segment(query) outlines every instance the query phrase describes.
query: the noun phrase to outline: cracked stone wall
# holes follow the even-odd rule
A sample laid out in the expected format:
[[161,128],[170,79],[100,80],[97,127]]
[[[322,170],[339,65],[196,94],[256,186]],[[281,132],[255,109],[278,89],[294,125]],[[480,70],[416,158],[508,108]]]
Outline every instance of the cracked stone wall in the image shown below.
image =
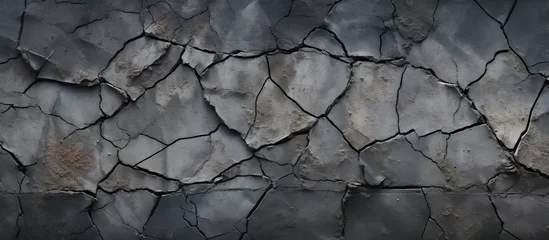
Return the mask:
[[342,240],[389,239],[462,240],[475,239],[522,240],[549,239],[549,64],[549,2],[538,0],[77,0],[0,0],[0,239],[75,239],[296,240]]

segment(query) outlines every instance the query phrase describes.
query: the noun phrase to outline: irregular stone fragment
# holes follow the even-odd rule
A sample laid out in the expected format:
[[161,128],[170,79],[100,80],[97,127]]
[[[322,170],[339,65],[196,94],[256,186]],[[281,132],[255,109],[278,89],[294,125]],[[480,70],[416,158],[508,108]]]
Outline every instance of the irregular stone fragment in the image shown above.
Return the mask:
[[145,90],[141,87],[143,86],[133,84],[132,80],[141,74],[141,72],[152,64],[165,54],[170,44],[166,42],[156,40],[145,37],[142,37],[127,44],[121,52],[112,60],[107,68],[102,72],[101,77],[105,78],[110,83],[123,90],[134,100]]
[[205,135],[216,129],[218,125],[218,120],[214,112],[203,99],[199,82],[194,73],[189,67],[179,66],[176,70],[152,89],[148,90],[145,94],[134,103],[131,103],[113,117],[106,120],[102,126],[103,130],[103,136],[112,141],[131,138],[135,138],[141,133],[148,135],[166,144],[171,143],[178,139],[192,137],[199,135]]
[[271,31],[276,38],[277,47],[283,49],[289,49],[296,48],[307,36],[314,28],[322,25],[325,17],[336,1],[332,0],[296,0],[294,1],[277,1],[278,4],[272,7],[278,8],[281,14],[277,20]]
[[270,179],[272,181],[277,181],[280,179],[293,173],[293,166],[290,164],[282,164],[282,165],[275,162],[272,162],[268,160],[260,160],[261,169],[266,177]]
[[24,191],[31,191],[70,190],[87,190],[95,192],[98,184],[112,169],[117,162],[116,149],[113,145],[101,137],[99,126],[94,126],[89,128],[78,130],[66,138],[61,138],[53,136],[44,136],[45,146],[44,152],[42,157],[37,164],[27,168],[26,173],[27,177],[23,183]]
[[118,155],[121,162],[130,165],[135,165],[139,163],[143,160],[157,153],[165,148],[166,146],[156,140],[149,137],[140,134],[137,138],[129,140],[128,144],[124,148],[120,150]]
[[520,239],[526,239],[539,240],[549,238],[549,233],[547,229],[549,222],[546,216],[549,214],[549,202],[545,196],[531,195],[526,196],[524,195],[497,195],[493,197],[493,201],[503,222],[503,227],[510,233]]
[[355,149],[361,149],[366,145],[377,140],[383,140],[395,135],[398,131],[398,116],[396,111],[397,97],[398,89],[400,85],[401,77],[404,68],[386,64],[378,64],[367,62],[362,62],[353,66],[353,75],[351,79],[350,87],[342,98],[333,108],[328,116],[343,133]]
[[119,191],[110,195],[99,190],[97,201],[91,211],[91,217],[94,223],[101,235],[101,239],[109,240],[122,239],[137,239],[148,219],[156,203],[156,196],[144,190],[132,192]]
[[283,10],[288,6],[288,1],[280,1],[274,2],[262,0],[248,0],[237,2],[231,2],[219,0],[213,0],[208,7],[210,13],[210,25],[213,31],[219,39],[218,51],[227,53],[243,51],[241,52],[257,53],[271,50],[276,48],[276,40],[271,31],[270,27],[275,25],[283,16],[287,12]]
[[549,25],[548,3],[544,1],[528,0],[523,1],[517,1],[513,11],[504,29],[509,39],[509,44],[524,60],[529,67],[530,71],[549,74],[549,51],[546,47],[545,39],[549,38],[549,32],[545,31]]
[[204,98],[212,105],[219,116],[228,127],[236,130],[244,136],[252,125],[255,117],[255,106],[256,100],[266,80],[269,76],[268,71],[267,59],[265,57],[249,58],[236,58],[232,57],[211,67],[200,80],[204,89]]
[[396,15],[394,19],[394,22],[398,30],[405,38],[410,39],[415,42],[423,41],[428,36],[429,32],[433,27],[433,15],[437,7],[438,0],[429,0],[425,1],[411,0],[395,0],[391,1],[396,9]]
[[482,6],[482,7],[490,16],[494,18],[498,21],[503,24],[506,20],[510,12],[513,7],[515,1],[513,0],[492,1],[490,0],[478,0],[478,4]]
[[[0,75],[0,96],[4,94],[11,93],[23,93],[35,80],[35,75],[32,70],[25,62],[22,57],[18,57],[0,65],[0,71],[3,75]],[[2,48],[1,43],[1,36],[0,39],[0,48]],[[0,50],[0,59],[2,54]]]
[[86,194],[82,193],[36,193],[32,194],[23,194],[19,196],[23,215],[18,221],[19,231],[19,239],[62,239],[71,236],[76,236],[80,239],[99,239],[100,237],[98,232],[89,216],[87,211],[92,204],[93,198]]
[[20,183],[26,175],[19,171],[16,161],[12,157],[9,153],[4,150],[0,148],[0,192],[13,193],[18,193],[20,190]]
[[179,65],[180,61],[184,48],[180,46],[171,44],[166,51],[166,53],[156,60],[153,64],[142,70],[140,74],[132,79],[130,83],[129,83],[133,93],[130,97],[133,100],[137,99],[144,93],[146,89],[152,88],[156,83],[164,79],[176,69]]
[[267,193],[255,211],[254,211],[249,219],[248,228],[248,234],[251,238],[256,239],[274,240],[277,239],[340,239],[343,227],[341,219],[343,216],[341,208],[341,202],[344,194],[344,190],[332,191],[312,191],[297,187],[282,187],[272,189]]
[[477,82],[472,85],[468,94],[476,105],[478,110],[487,118],[488,122],[492,127],[497,137],[504,143],[507,148],[514,148],[521,135],[527,126],[530,112],[544,83],[545,79],[536,75],[530,75],[520,59],[513,52],[505,52],[497,55],[493,63],[488,64],[486,74]]
[[275,143],[285,138],[294,133],[310,127],[317,119],[304,112],[293,102],[284,95],[284,92],[269,79],[265,84],[257,98],[256,108],[254,123],[247,134],[245,139],[247,144],[254,149],[260,148],[262,146]]
[[433,219],[429,219],[425,227],[425,229],[422,236],[422,239],[427,240],[446,240],[446,239],[442,230]]
[[234,166],[231,167],[221,174],[222,175],[218,177],[213,181],[217,182],[232,179],[241,176],[250,176],[263,177],[263,174],[261,165],[259,161],[255,158],[251,158],[251,159],[243,161]]
[[427,200],[431,210],[431,216],[443,229],[446,239],[497,239],[501,229],[501,225],[497,215],[492,206],[489,197],[486,193],[470,192],[459,192],[461,193],[446,192],[436,189],[425,190]]
[[404,73],[401,87],[399,91],[398,100],[397,111],[399,115],[399,121],[400,131],[407,132],[413,129],[419,136],[438,130],[445,132],[450,132],[476,123],[478,118],[471,108],[468,101],[461,97],[459,93],[455,87],[445,85],[437,81],[436,77],[430,75],[424,70],[408,67]]
[[325,113],[334,102],[338,96],[342,94],[346,88],[350,77],[350,70],[346,63],[340,61],[315,51],[299,51],[289,54],[279,54],[268,56],[271,77],[273,81],[277,83],[287,95],[307,111],[317,117]]
[[148,189],[155,192],[165,192],[176,191],[179,187],[178,182],[174,181],[168,181],[156,176],[137,170],[119,164],[107,178],[99,184],[102,189],[109,192],[113,192],[118,190],[131,191],[141,189]]
[[101,84],[100,94],[101,96],[100,101],[100,108],[102,112],[108,116],[112,116],[121,106],[126,100],[126,99],[123,94],[109,84]]
[[523,169],[519,169],[516,174],[501,174],[496,177],[490,182],[488,186],[492,193],[505,194],[524,194],[541,195],[545,195],[549,193],[549,179],[546,178],[535,172],[529,172]]
[[18,53],[16,49],[18,43],[19,32],[21,25],[21,16],[25,8],[25,2],[17,0],[3,0],[2,3],[2,9],[0,9],[0,29],[3,29],[0,32],[0,62],[4,62],[11,58],[17,57]]
[[421,239],[424,225],[429,216],[429,210],[425,199],[420,189],[388,190],[356,188],[352,188],[345,198],[343,206],[345,217],[345,239],[353,240],[382,239]]
[[206,52],[196,49],[192,47],[187,47],[181,58],[183,63],[188,64],[191,68],[195,69],[200,75],[204,70],[204,69],[210,65],[214,62],[216,58],[216,54]]
[[189,183],[205,181],[210,181],[231,166],[236,163],[251,157],[252,154],[243,141],[237,134],[222,126],[215,132],[208,136],[199,137],[188,139],[180,140],[138,165],[138,166],[174,179],[179,179],[184,183]]
[[79,128],[87,127],[95,123],[99,118],[103,116],[100,107],[100,103],[101,99],[100,94],[100,87],[95,87],[89,88],[87,87],[63,84],[51,81],[40,81],[32,86],[27,93],[28,96],[36,100],[37,104],[44,113],[58,116],[69,123]]
[[0,218],[0,231],[2,234],[3,238],[10,239],[16,239],[19,230],[17,225],[18,217],[21,213],[19,206],[18,196],[14,194],[4,193],[0,187],[0,210],[2,213],[2,218]]
[[526,134],[521,140],[516,153],[517,160],[529,167],[540,171],[545,174],[549,174],[549,167],[548,162],[549,150],[546,145],[549,144],[549,128],[547,128],[549,121],[549,115],[547,114],[549,111],[549,92],[547,88],[545,88],[542,93],[533,109],[530,126]]
[[201,192],[195,193],[191,192],[187,193],[189,201],[193,203],[196,207],[197,215],[198,219],[197,226],[205,235],[208,238],[232,232],[236,232],[236,229],[241,229],[246,227],[246,217],[260,199],[265,190],[269,186],[269,182],[264,179],[256,177],[238,177],[230,181],[216,184],[212,188],[205,192]]
[[326,17],[325,20],[328,27],[331,30],[341,39],[350,55],[355,56],[365,56],[379,58],[380,54],[379,50],[381,42],[379,37],[385,30],[385,22],[392,20],[393,7],[390,1],[366,0],[368,1],[351,0],[337,3]]
[[434,17],[435,24],[433,30],[425,40],[411,47],[408,57],[408,61],[413,65],[432,69],[438,77],[447,82],[458,83],[460,87],[464,87],[481,76],[484,71],[485,64],[492,59],[497,51],[507,49],[507,44],[499,23],[488,16],[475,1],[464,1],[440,0],[436,11]]
[[136,37],[142,33],[142,25],[140,21],[138,12],[141,5],[140,1],[127,0],[114,2],[110,1],[91,1],[78,4],[63,3],[59,4],[55,0],[29,2],[26,7],[19,48],[39,73],[38,78],[50,79],[70,83],[89,85],[98,82],[98,74],[106,68],[109,61],[124,45],[126,41]]
[[144,235],[157,239],[159,238],[164,239],[172,239],[177,232],[184,233],[186,234],[182,236],[196,236],[196,233],[200,234],[197,229],[190,224],[196,225],[196,221],[192,224],[191,220],[196,220],[196,216],[195,207],[188,201],[183,193],[176,193],[178,194],[165,195],[161,197],[157,206],[144,228]]
[[296,164],[295,169],[296,175],[309,180],[341,180],[355,182],[362,182],[357,152],[351,148],[343,138],[340,132],[326,119],[322,118],[318,122],[311,130],[309,135],[310,141],[302,156]]
[[405,136],[400,136],[389,141],[375,144],[360,153],[360,163],[366,182],[371,185],[390,186],[444,186],[445,176],[435,161],[425,156],[419,151],[415,150],[410,143],[406,140]]
[[43,157],[46,146],[46,139],[51,138],[55,138],[62,139],[75,130],[75,127],[65,122],[61,118],[49,115],[45,115],[36,107],[31,107],[27,108],[10,108],[0,115],[0,142],[4,148],[14,154],[17,159],[24,165],[30,165],[36,163],[39,159]]
[[496,139],[491,133],[487,126],[482,125],[464,130],[455,134],[450,135],[447,141],[447,151],[444,158],[437,160],[439,167],[443,169],[448,184],[460,187],[466,187],[474,185],[480,185],[488,183],[488,180],[498,173],[502,164],[509,161],[509,157],[499,146]]
[[506,231],[502,231],[499,236],[498,239],[501,240],[520,240],[516,238]]
[[344,47],[338,40],[336,35],[332,33],[325,29],[321,28],[318,28],[312,32],[307,37],[304,41],[304,44],[321,50],[333,55],[345,56],[346,55]]
[[285,142],[274,145],[270,145],[260,149],[256,153],[257,157],[258,156],[280,164],[295,164],[301,156],[304,150],[307,146],[309,141],[307,135],[302,134],[296,136]]

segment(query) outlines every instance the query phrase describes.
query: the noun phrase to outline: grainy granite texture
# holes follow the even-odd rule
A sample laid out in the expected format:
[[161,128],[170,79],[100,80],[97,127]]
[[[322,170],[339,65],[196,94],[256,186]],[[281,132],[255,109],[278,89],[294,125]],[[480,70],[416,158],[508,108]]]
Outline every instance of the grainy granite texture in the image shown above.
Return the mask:
[[535,0],[0,0],[0,239],[82,239],[123,240],[127,239],[240,240],[373,240],[414,239],[437,240],[549,240],[549,86],[549,1]]

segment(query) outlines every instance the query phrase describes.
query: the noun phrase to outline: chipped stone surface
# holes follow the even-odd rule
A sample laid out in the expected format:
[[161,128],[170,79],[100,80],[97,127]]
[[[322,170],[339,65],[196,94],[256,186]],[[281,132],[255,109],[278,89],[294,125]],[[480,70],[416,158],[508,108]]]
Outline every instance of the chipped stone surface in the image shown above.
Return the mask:
[[535,101],[544,83],[544,78],[529,74],[526,68],[518,57],[514,53],[508,52],[506,53],[498,54],[493,62],[488,64],[486,73],[480,80],[472,85],[468,94],[475,103],[478,109],[487,119],[490,124],[494,129],[496,136],[509,148],[514,148],[522,133],[525,130],[529,120],[529,115]]
[[213,240],[294,239],[298,240],[391,239],[459,240],[464,239],[524,240],[548,238],[549,168],[547,163],[549,92],[545,89],[549,75],[549,54],[546,48],[548,5],[545,1],[527,0],[161,0],[0,0],[0,234],[2,239],[80,239]]

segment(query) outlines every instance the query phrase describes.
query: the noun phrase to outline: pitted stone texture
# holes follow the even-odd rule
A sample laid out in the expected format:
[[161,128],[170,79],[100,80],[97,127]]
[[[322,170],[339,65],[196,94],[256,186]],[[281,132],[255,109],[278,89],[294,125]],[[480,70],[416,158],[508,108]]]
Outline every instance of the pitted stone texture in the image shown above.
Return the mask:
[[197,71],[197,73],[201,74],[205,69],[207,67],[214,63],[216,59],[216,55],[212,53],[205,52],[198,49],[196,49],[192,47],[187,47],[184,52],[181,58],[183,64],[186,64]]
[[127,41],[138,36],[142,33],[142,25],[140,21],[139,11],[141,7],[142,1],[127,0],[114,2],[110,1],[86,1],[75,4],[67,3],[58,3],[54,0],[34,1],[27,3],[19,48],[34,69],[39,71],[38,77],[70,83],[89,85],[98,82],[98,76],[107,66],[110,60],[121,49]]
[[91,88],[58,83],[53,81],[42,81],[35,84],[28,90],[27,95],[36,101],[37,106],[46,114],[50,114],[61,117],[66,122],[75,126],[75,127],[82,128],[92,125],[103,115],[100,109],[100,103],[101,99],[100,94],[100,88],[97,86]]
[[334,102],[338,96],[342,94],[346,88],[350,78],[350,69],[347,64],[331,57],[314,51],[300,51],[290,54],[279,54],[268,56],[271,77],[291,99],[295,100],[303,109],[317,117],[325,113]]
[[244,59],[231,57],[226,60],[215,65],[208,70],[201,80],[202,85],[204,89],[204,97],[215,109],[215,110],[224,123],[230,128],[236,130],[244,136],[248,132],[254,121],[256,100],[266,80],[269,77],[268,72],[267,58],[263,57]]
[[433,189],[427,189],[425,191],[428,204],[431,212],[431,216],[442,228],[446,239],[496,239],[501,231],[501,224],[495,211],[491,203],[490,197],[487,193],[477,192],[445,192],[441,190]]
[[545,39],[549,38],[549,33],[545,30],[549,25],[549,8],[548,2],[532,0],[526,0],[524,1],[517,1],[514,11],[511,14],[509,20],[504,29],[509,39],[509,44],[525,61],[529,67],[530,71],[542,73],[549,75],[549,49],[546,48]]
[[311,129],[309,136],[310,142],[295,166],[295,174],[309,180],[339,180],[353,182],[362,182],[357,152],[350,147],[341,134],[327,119],[323,118]]
[[310,127],[317,119],[302,111],[296,104],[286,97],[283,91],[268,78],[257,98],[255,117],[254,122],[247,134],[245,139],[247,144],[251,147],[255,149],[259,148],[264,145],[273,144],[289,136],[293,133],[301,131]]
[[522,195],[503,195],[499,196],[494,196],[493,201],[503,222],[503,227],[510,233],[520,239],[529,239],[536,240],[547,239],[549,236],[547,229],[549,222],[546,216],[549,214],[549,202],[547,198],[548,197],[535,195],[528,196]]
[[223,126],[222,125],[219,129],[210,135],[187,139],[180,140],[171,145],[149,158],[139,164],[138,167],[152,171],[173,179],[178,179],[184,183],[211,181],[217,176],[234,164],[246,159],[250,158],[252,154],[242,139],[235,133]]
[[18,239],[62,239],[71,236],[80,239],[100,239],[99,232],[98,232],[87,212],[93,202],[93,198],[83,193],[36,193],[32,194],[23,194],[19,196],[21,207],[22,217],[18,219],[19,233]]
[[167,51],[170,44],[166,42],[154,40],[146,37],[142,37],[128,43],[120,53],[112,60],[107,68],[102,72],[101,77],[118,88],[124,90],[133,101],[144,92],[143,86],[134,84],[133,80],[138,76],[147,68],[162,57]]
[[38,192],[58,190],[86,190],[94,192],[96,191],[98,183],[110,172],[117,162],[116,149],[112,144],[101,137],[99,126],[96,126],[76,131],[64,139],[52,136],[44,136],[45,146],[43,155],[36,165],[28,167],[25,173],[26,177],[22,186],[24,192]]
[[434,17],[435,24],[433,30],[425,40],[411,47],[408,57],[408,59],[412,65],[433,69],[437,76],[446,82],[455,83],[464,88],[471,82],[479,78],[484,71],[486,63],[492,59],[497,51],[503,50],[508,48],[505,37],[499,23],[488,16],[475,1],[466,1],[440,0],[436,11]]
[[422,41],[428,36],[429,32],[433,27],[434,22],[433,15],[437,7],[438,0],[393,0],[394,7],[396,8],[394,22],[398,31],[406,38],[416,42]]
[[549,90],[545,88],[533,109],[530,126],[526,134],[521,141],[516,153],[517,160],[530,168],[533,168],[538,170],[545,174],[549,174],[548,158],[549,154],[549,149],[546,147],[549,142],[549,128],[547,127],[549,123],[549,115],[547,114],[549,111]]
[[420,189],[391,190],[352,188],[346,196],[344,202],[343,207],[345,215],[345,239],[353,240],[386,239],[422,239],[422,234],[425,223],[429,217],[429,210],[425,199]]
[[75,130],[74,126],[67,123],[58,117],[43,114],[38,107],[30,107],[28,108],[12,108],[7,110],[0,115],[0,142],[4,148],[14,154],[17,159],[24,165],[31,165],[35,163],[44,156],[45,149],[47,145],[45,140],[52,138],[62,139]]
[[102,126],[102,133],[105,138],[113,142],[120,147],[125,145],[130,138],[135,138],[141,133],[148,135],[166,144],[172,143],[178,139],[187,138],[207,134],[216,129],[219,123],[214,111],[204,100],[202,96],[202,92],[197,78],[192,70],[188,67],[180,65],[177,69],[164,80],[157,84],[154,88],[147,91],[142,98],[138,99],[135,103],[131,103],[113,117],[106,120]]
[[90,216],[101,235],[101,239],[107,240],[124,239],[137,239],[147,221],[156,203],[156,196],[144,190],[132,192],[120,191],[112,194],[108,194],[100,191],[97,196],[97,200],[92,207]]
[[496,55],[495,61],[487,65],[487,71],[483,77],[477,82],[472,85],[468,94],[476,105],[478,110],[487,118],[488,122],[492,127],[497,137],[504,143],[507,148],[514,148],[521,135],[525,130],[528,123],[531,110],[545,81],[543,77],[529,74],[526,68],[518,57],[513,52],[507,52]]
[[343,216],[341,207],[341,203],[344,193],[344,189],[333,188],[334,183],[330,183],[327,189],[322,190],[318,188],[309,189],[295,186],[274,188],[269,191],[250,217],[247,232],[250,237],[254,239],[264,239],[268,240],[283,239],[340,239],[343,227],[341,220]]
[[240,236],[238,229],[246,230],[246,218],[263,194],[269,185],[269,182],[264,179],[256,177],[238,177],[230,181],[216,184],[203,193],[202,191],[194,192],[191,190],[187,192],[189,201],[196,206],[197,220],[197,226],[204,234],[208,238],[225,234],[235,233]]
[[319,49],[329,54],[339,56],[343,56],[347,55],[345,51],[344,47],[340,41],[335,34],[326,29],[322,28],[318,28],[314,30],[314,31],[310,33],[304,41],[305,45]]
[[120,190],[126,191],[130,191],[142,189],[148,189],[155,192],[166,192],[175,191],[179,189],[179,184],[175,181],[168,181],[163,179],[163,178],[134,169],[119,164],[115,168],[105,180],[99,183],[99,186],[105,191],[110,192],[114,192]]
[[435,161],[425,156],[419,151],[414,149],[412,145],[406,140],[405,136],[399,136],[394,139],[381,143],[377,143],[367,148],[360,153],[360,163],[366,182],[371,185],[378,185],[383,187],[394,186],[444,186],[444,177],[443,173]]
[[19,230],[17,224],[18,218],[21,213],[19,206],[18,196],[14,194],[9,194],[4,192],[0,188],[0,210],[3,216],[0,220],[0,232],[2,232],[2,236],[7,239],[16,239]]
[[23,14],[25,7],[25,2],[17,0],[2,0],[2,9],[0,9],[0,29],[3,29],[0,33],[0,63],[5,62],[9,59],[17,57],[18,53],[16,49],[18,44],[18,40],[21,22],[21,15]]
[[446,132],[450,132],[476,123],[478,118],[472,110],[468,101],[462,97],[456,88],[439,82],[435,77],[429,74],[424,70],[408,67],[404,73],[399,93],[397,109],[399,116],[400,131],[405,132],[413,130],[420,136],[439,130]]
[[397,96],[402,74],[405,68],[386,64],[379,64],[366,62],[362,62],[353,66],[353,73],[349,88],[341,99],[333,108],[328,116],[343,133],[355,149],[360,149],[368,144],[378,140],[386,139],[398,133],[398,116],[396,110]]
[[487,126],[482,125],[467,129],[449,136],[447,140],[447,150],[444,158],[437,160],[438,164],[443,170],[447,181],[450,186],[465,187],[476,185],[486,184],[490,178],[494,176],[499,172],[502,162],[508,162],[510,158],[506,152],[502,150],[494,136],[491,133]]
[[101,84],[100,93],[100,108],[102,113],[108,116],[112,116],[126,101],[126,99],[122,93],[109,84]]
[[326,24],[343,42],[349,54],[353,56],[361,56],[379,58],[381,53],[380,52],[381,40],[379,36],[386,30],[386,22],[392,21],[392,14],[394,9],[390,1],[376,0],[367,0],[363,1],[357,0],[350,0],[348,1],[339,1],[325,18]]

